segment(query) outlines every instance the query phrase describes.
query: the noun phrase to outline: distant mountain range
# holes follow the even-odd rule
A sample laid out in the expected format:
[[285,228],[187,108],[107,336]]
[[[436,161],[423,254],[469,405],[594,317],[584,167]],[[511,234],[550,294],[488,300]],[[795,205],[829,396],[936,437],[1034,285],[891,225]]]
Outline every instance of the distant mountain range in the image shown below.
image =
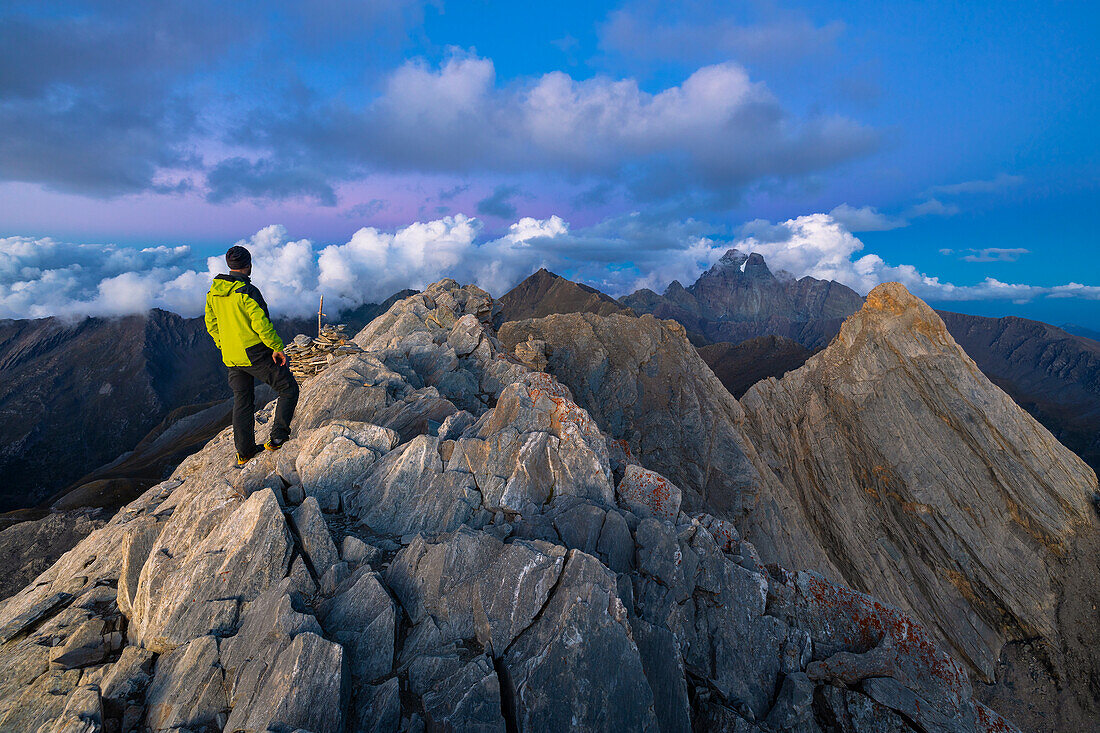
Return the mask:
[[[79,488],[57,508],[119,503],[160,479],[164,473],[229,423],[230,406],[223,366],[201,322],[156,309],[145,316],[71,321],[55,318],[0,321],[0,476],[0,510],[43,505]],[[731,250],[687,288],[675,281],[661,294],[643,289],[617,300],[586,285],[574,283],[542,268],[498,299],[497,323],[575,312],[636,315],[647,313],[680,322],[708,365],[736,398],[758,381],[792,372],[835,337],[844,318],[859,310],[864,299],[841,283],[771,272],[762,256]],[[939,312],[951,334],[988,377],[1094,468],[1100,468],[1100,342],[1043,323],[1012,317],[996,318]],[[368,304],[337,316],[354,333],[411,291],[402,291],[381,304]],[[277,325],[284,338],[317,329],[312,319],[280,320]]]
[[659,318],[677,320],[688,330],[690,337],[695,344],[722,342],[737,343],[756,336],[776,335],[791,339],[811,349],[823,348],[838,330],[843,319],[860,309],[863,301],[857,293],[843,284],[806,277],[796,280],[788,273],[773,274],[758,253],[746,255],[732,248],[693,284],[685,289],[678,281],[672,281],[662,296],[645,288],[621,299],[621,303],[638,313],[650,313]]
[[1072,334],[1090,339],[1096,341],[1100,341],[1100,330],[1090,328],[1076,324],[1062,324],[1061,329]]
[[770,335],[750,338],[736,344],[721,342],[698,347],[699,354],[715,374],[735,397],[739,398],[754,384],[768,377],[779,377],[801,366],[814,353],[797,342],[782,336]]

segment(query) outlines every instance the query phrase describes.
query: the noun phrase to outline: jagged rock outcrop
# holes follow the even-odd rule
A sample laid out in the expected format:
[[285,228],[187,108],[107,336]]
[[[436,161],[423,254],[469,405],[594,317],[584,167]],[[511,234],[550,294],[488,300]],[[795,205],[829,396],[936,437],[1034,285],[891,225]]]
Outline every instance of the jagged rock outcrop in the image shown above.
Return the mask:
[[[1089,553],[1099,528],[1092,504],[1098,485],[1095,473],[987,379],[952,338],[937,314],[897,283],[876,286],[861,311],[847,320],[835,342],[795,372],[754,385],[743,398],[749,434],[794,501],[780,506],[797,507],[833,566],[841,570],[844,580],[920,617],[987,681],[993,680],[1006,641],[1036,640],[1065,689],[1076,686],[1069,672],[1078,662],[1096,673],[1096,652],[1081,649],[1082,638],[1097,640],[1095,623],[1062,615],[1067,595],[1097,598],[1095,562],[1091,577],[1068,580],[1064,569],[1076,554]],[[1058,703],[1095,712],[1096,685],[1086,677],[1079,695]]]
[[535,337],[551,346],[547,370],[570,389],[576,400],[612,439],[615,462],[621,472],[632,462],[654,469],[681,490],[684,510],[717,512],[737,522],[752,519],[745,531],[767,559],[793,567],[815,567],[833,579],[840,575],[823,560],[810,532],[790,508],[777,507],[776,500],[788,501],[743,431],[744,411],[706,365],[686,337],[684,328],[676,322],[617,314],[605,317],[589,313],[574,313],[503,324],[499,335],[505,348]]
[[[561,381],[511,360],[491,327],[493,303],[486,293],[445,280],[396,304],[355,338],[366,353],[349,356],[308,384],[287,445],[234,470],[231,434],[223,432],[0,607],[0,730],[52,730],[76,725],[107,730],[339,731],[344,730],[691,730],[693,726],[732,730],[816,731],[843,719],[848,730],[933,729],[965,732],[1014,729],[972,697],[968,675],[905,613],[814,575],[763,566],[753,545],[719,517],[677,511],[668,473],[624,452]],[[653,345],[672,332],[678,353],[687,343],[681,331],[649,318]],[[258,436],[263,438],[273,405],[257,414]]]
[[692,492],[686,501],[691,508],[701,508],[704,504],[739,513],[753,507],[759,476],[748,456],[753,450],[737,429],[744,413],[689,345],[679,324],[618,314],[604,317],[588,313],[574,313],[503,324],[499,335],[505,348],[533,337],[552,345],[547,370],[571,389],[577,400],[613,439],[623,440],[629,453]]
[[841,320],[859,309],[863,300],[856,292],[836,281],[823,281],[807,276],[797,280],[787,272],[772,273],[759,253],[746,254],[733,248],[686,289],[677,280],[670,284],[663,295],[644,289],[620,299],[620,303],[638,313],[649,313],[659,318],[677,320],[698,340],[736,343],[761,335],[781,335],[812,349],[824,346],[835,332]]
[[[1097,484],[1089,469],[989,383],[955,344],[928,307],[912,298],[907,302],[925,315],[918,319],[897,317],[886,339],[861,338],[868,363],[886,359],[875,368],[836,356],[844,338],[827,352],[838,359],[830,376],[884,403],[875,412],[826,380],[810,381],[802,391],[746,399],[750,420],[740,416],[740,404],[727,409],[722,432],[705,426],[690,434],[686,426],[707,421],[707,409],[687,410],[676,397],[689,383],[711,409],[722,400],[700,374],[685,340],[662,336],[663,349],[650,347],[650,335],[668,327],[641,317],[631,328],[619,320],[575,313],[504,325],[500,334],[506,344],[533,338],[545,341],[552,354],[547,368],[572,388],[580,401],[613,437],[623,436],[623,425],[645,424],[640,433],[657,439],[649,453],[640,445],[626,445],[637,457],[673,478],[693,501],[699,484],[682,470],[691,464],[690,452],[736,440],[751,457],[757,445],[768,448],[750,461],[758,476],[753,491],[760,505],[737,522],[769,560],[782,559],[790,566],[809,568],[886,598],[924,620],[934,636],[960,646],[952,652],[990,680],[1003,650],[1016,655],[1010,641],[1048,633],[1054,656],[1067,658],[1061,672],[1043,673],[1044,655],[1018,663],[1051,684],[1031,699],[1072,686],[1072,678],[1091,679],[1095,658],[1086,641],[1066,641],[1054,627],[1096,628],[1086,617],[1094,568],[1070,589],[1046,576],[1065,577],[1073,563],[1058,560],[1069,549],[1082,556],[1095,534],[1089,502]],[[961,525],[938,536],[940,519],[923,498],[901,498],[883,483],[895,480],[899,455],[908,463],[910,489],[937,495],[949,505],[962,504],[953,516]],[[785,384],[829,357],[821,355],[782,380],[767,380],[748,394]],[[1028,535],[1045,532],[1043,522],[1061,527],[1061,540],[1047,544]],[[789,543],[780,536],[798,526],[793,542],[801,554],[797,561],[781,557]],[[1046,621],[1019,623],[1023,608],[1030,608]],[[1014,440],[1018,455],[1004,461],[1004,440]],[[845,334],[860,328],[862,313],[845,326]],[[764,425],[751,412],[781,416]],[[677,425],[676,432],[653,429],[665,422]],[[916,376],[915,383],[895,377],[899,374]],[[1040,708],[1053,713],[1059,702]],[[856,546],[858,562],[847,555]],[[990,568],[999,580],[984,577]],[[1066,643],[1077,650],[1057,651]]]
[[[635,311],[680,321],[710,367],[738,399],[754,383],[769,376],[779,377],[804,363],[811,353],[824,347],[837,335],[844,318],[860,309],[863,300],[843,286],[804,277],[795,284],[781,273],[772,277],[760,258],[732,251],[688,289],[674,282],[663,296],[643,289],[621,299]],[[1095,470],[1100,470],[1100,345],[1087,332],[1079,335],[1041,322],[1015,317],[998,318],[939,311],[950,334],[988,377]],[[540,270],[537,288],[524,288],[525,297],[540,298],[512,316],[505,310],[505,320],[584,311],[607,314],[593,304],[605,302],[587,295],[581,299],[556,297],[559,292],[580,292],[581,286]],[[540,353],[551,346],[539,341],[535,346],[516,344],[516,355],[525,363],[545,365]],[[697,289],[708,293],[709,312],[692,293]],[[501,300],[518,300],[519,286]],[[760,288],[775,290],[766,296],[759,293]]]

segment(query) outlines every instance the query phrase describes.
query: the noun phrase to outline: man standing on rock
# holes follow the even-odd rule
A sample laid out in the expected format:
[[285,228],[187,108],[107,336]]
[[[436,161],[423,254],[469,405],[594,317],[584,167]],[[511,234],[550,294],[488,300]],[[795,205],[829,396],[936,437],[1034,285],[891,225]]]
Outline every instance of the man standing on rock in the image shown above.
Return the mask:
[[[249,280],[252,269],[250,252],[243,247],[233,245],[224,256],[231,273],[216,275],[206,299],[205,314],[206,327],[222,354],[223,361],[228,368],[228,381],[234,395],[233,426],[238,468],[264,449],[277,450],[289,438],[291,422],[299,395],[299,387],[288,366],[283,344],[272,323],[266,302],[260,292]],[[269,440],[262,446],[256,444],[254,430],[255,401],[254,388],[256,378],[273,388],[279,394]]]

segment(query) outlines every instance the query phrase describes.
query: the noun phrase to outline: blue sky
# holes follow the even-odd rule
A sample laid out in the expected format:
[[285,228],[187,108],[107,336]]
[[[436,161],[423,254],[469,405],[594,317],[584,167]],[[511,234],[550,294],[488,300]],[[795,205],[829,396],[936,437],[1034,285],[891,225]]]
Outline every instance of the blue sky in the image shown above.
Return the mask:
[[[899,279],[937,306],[992,315],[1015,314],[1100,328],[1100,238],[1093,223],[1100,199],[1098,12],[1085,2],[853,2],[517,3],[330,0],[233,4],[168,1],[154,4],[91,2],[7,4],[0,11],[0,318],[67,312],[119,312],[156,304],[186,311],[209,256],[243,239],[270,253],[271,285],[292,290],[288,310],[332,287],[349,303],[376,297],[381,286],[415,285],[452,271],[498,290],[543,264],[617,294],[693,277],[730,245],[759,250],[777,268],[840,279],[862,291],[880,279]],[[140,281],[143,297],[120,299],[113,294]]]

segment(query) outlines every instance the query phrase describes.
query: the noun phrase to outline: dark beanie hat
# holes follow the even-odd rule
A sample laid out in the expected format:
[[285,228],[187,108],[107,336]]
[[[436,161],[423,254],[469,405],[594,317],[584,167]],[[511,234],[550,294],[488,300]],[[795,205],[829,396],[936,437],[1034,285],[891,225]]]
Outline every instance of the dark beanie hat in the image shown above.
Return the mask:
[[233,246],[227,252],[225,256],[226,262],[230,269],[235,270],[241,270],[247,268],[251,263],[251,256],[248,250],[241,246]]

